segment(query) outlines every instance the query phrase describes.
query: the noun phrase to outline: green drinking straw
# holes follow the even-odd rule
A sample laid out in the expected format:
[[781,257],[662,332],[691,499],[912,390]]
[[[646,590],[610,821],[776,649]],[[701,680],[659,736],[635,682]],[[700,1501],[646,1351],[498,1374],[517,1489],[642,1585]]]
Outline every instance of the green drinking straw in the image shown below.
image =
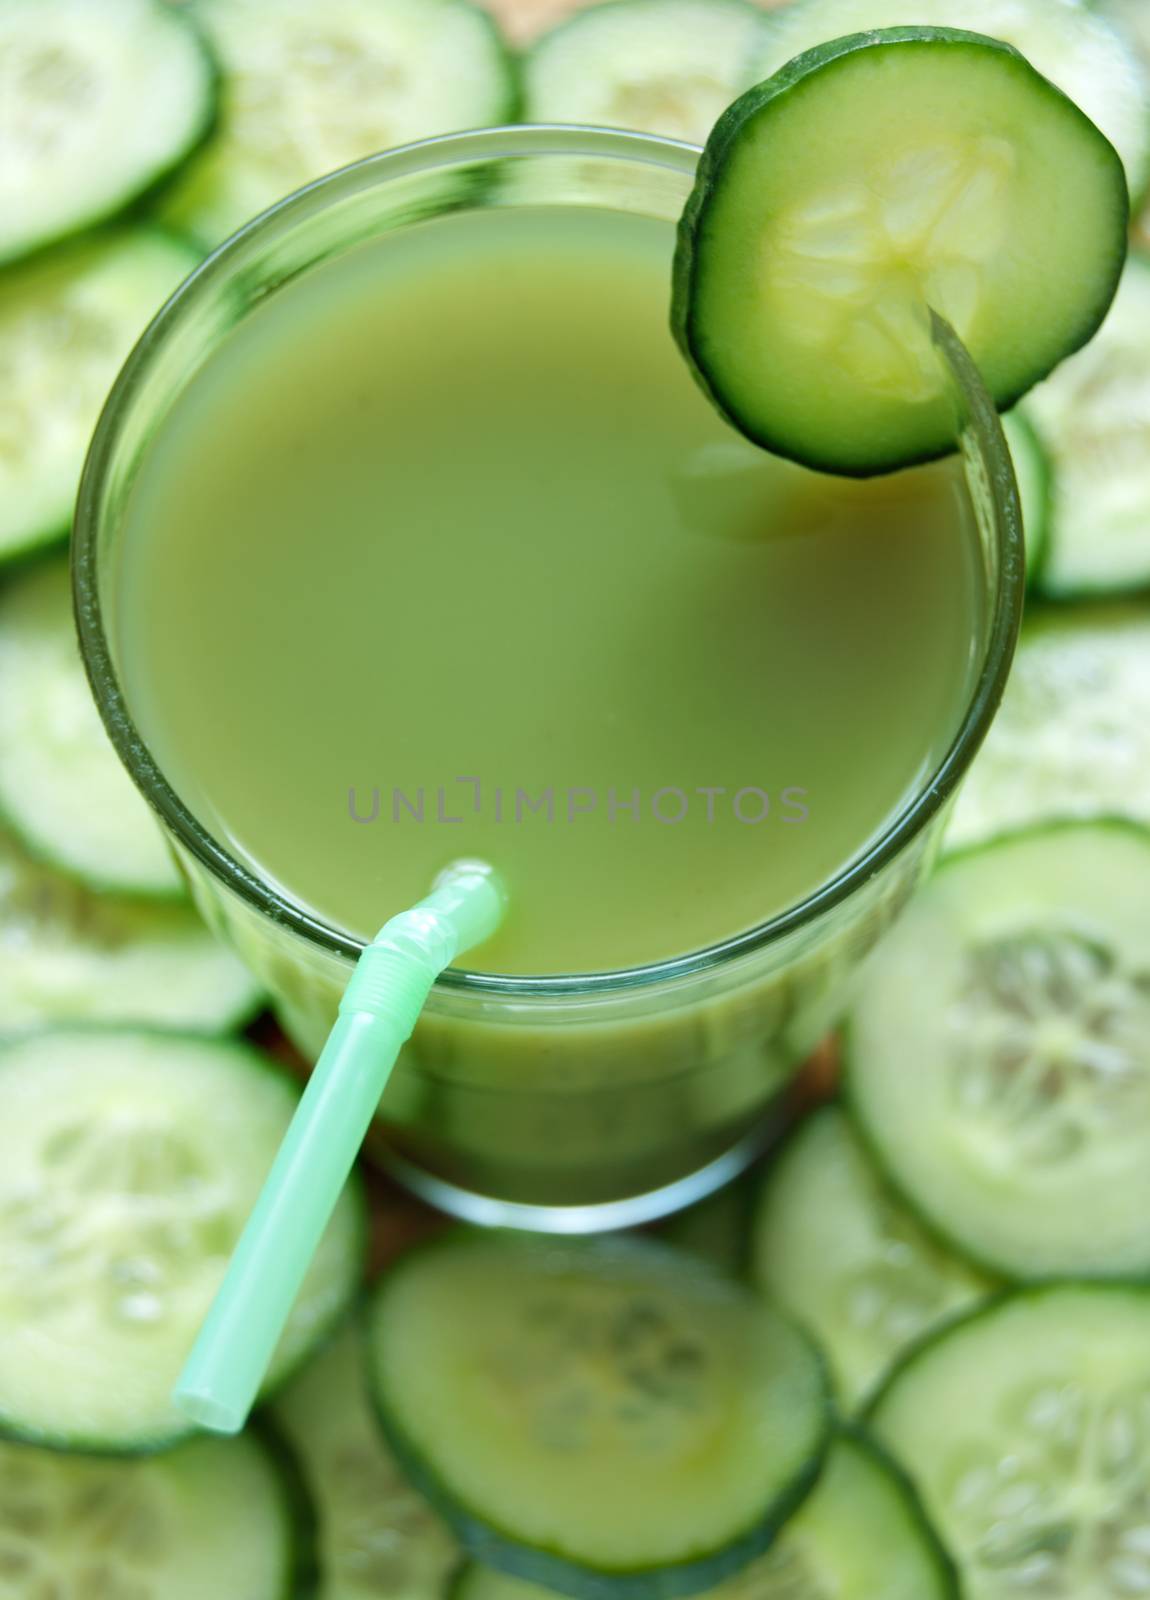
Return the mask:
[[400,1049],[412,1031],[435,979],[461,952],[487,939],[501,922],[505,893],[493,869],[479,861],[458,861],[438,875],[431,894],[413,908],[391,919],[363,952],[341,999],[338,1017],[308,1083],[262,1191],[235,1248],[225,1276],[172,1394],[178,1410],[205,1429],[230,1435],[243,1427],[310,1263],[355,1160]]

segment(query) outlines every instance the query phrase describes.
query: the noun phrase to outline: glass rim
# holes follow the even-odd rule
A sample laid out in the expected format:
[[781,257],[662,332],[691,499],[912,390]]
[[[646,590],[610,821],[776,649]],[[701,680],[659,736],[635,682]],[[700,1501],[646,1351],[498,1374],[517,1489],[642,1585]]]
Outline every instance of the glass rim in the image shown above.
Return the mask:
[[[529,156],[604,158],[669,169],[692,178],[701,147],[660,136],[572,124],[522,124],[444,135],[381,152],[330,173],[275,203],[218,246],[185,280],[154,317],[122,367],[104,405],[87,454],[77,499],[72,547],[73,600],[82,658],[104,727],[132,779],[178,844],[252,909],[331,956],[355,962],[367,943],[328,923],[259,877],[213,837],[169,784],[133,721],[105,633],[99,591],[99,543],[102,489],[115,455],[122,425],[154,356],[187,309],[227,277],[233,260],[252,238],[321,213],[331,203],[398,178],[449,166]],[[956,733],[941,760],[870,845],[812,894],[746,930],[693,951],[648,964],[598,972],[545,975],[508,975],[452,966],[435,983],[437,991],[525,1000],[591,994],[603,996],[714,970],[779,943],[846,900],[904,850],[950,799],[991,723],[1009,673],[1024,591],[1017,493],[1007,447],[1001,442],[1001,461],[1008,486],[1005,540],[981,666]],[[992,483],[991,493],[1001,513],[1001,490]]]

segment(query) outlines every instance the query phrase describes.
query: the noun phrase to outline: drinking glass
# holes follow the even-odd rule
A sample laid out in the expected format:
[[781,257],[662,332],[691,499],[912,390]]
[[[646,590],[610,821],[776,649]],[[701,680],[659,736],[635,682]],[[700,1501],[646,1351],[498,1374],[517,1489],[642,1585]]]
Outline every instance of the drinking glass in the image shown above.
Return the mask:
[[[997,413],[957,338],[936,318],[936,343],[953,395],[961,472],[980,559],[971,692],[958,730],[940,762],[880,835],[805,901],[716,945],[628,971],[522,977],[451,968],[436,984],[381,1104],[369,1147],[404,1183],[437,1206],[473,1221],[555,1231],[591,1231],[638,1223],[675,1210],[722,1184],[751,1160],[778,1127],[794,1072],[841,1014],[860,963],[928,870],[954,792],[985,734],[1002,691],[1016,638],[1024,580],[1021,526],[1014,478]],[[135,782],[158,814],[201,913],[264,982],[287,1033],[309,1059],[318,1054],[361,946],[235,858],[183,803],[140,736],[117,658],[118,561],[126,501],[150,440],[192,375],[251,310],[290,280],[364,241],[462,208],[528,205],[599,206],[674,221],[691,191],[698,150],[659,138],[571,127],[515,127],[455,135],[380,154],[315,183],[265,213],[210,257],[152,323],[116,383],[96,433],[80,491],[74,545],[75,600],[83,655],[105,726]],[[303,635],[300,651],[331,648]]]

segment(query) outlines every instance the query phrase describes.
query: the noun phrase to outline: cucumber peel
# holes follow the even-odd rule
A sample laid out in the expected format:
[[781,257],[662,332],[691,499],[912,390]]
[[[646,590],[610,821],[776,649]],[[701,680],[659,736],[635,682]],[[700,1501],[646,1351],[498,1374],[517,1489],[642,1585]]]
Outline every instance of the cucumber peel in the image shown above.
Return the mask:
[[45,1599],[64,1595],[109,1600],[204,1600],[205,1595],[289,1600],[306,1593],[310,1562],[310,1509],[300,1502],[289,1463],[262,1430],[250,1429],[239,1439],[197,1439],[163,1455],[130,1460],[101,1459],[0,1442],[0,1572],[6,1596]]
[[1133,603],[1035,609],[1028,613],[1001,708],[964,784],[944,841],[948,852],[1040,823],[1075,818],[1121,816],[1150,825],[1150,605]]
[[103,728],[84,671],[76,641],[67,563],[53,560],[30,567],[0,593],[0,812],[31,855],[81,880],[95,890],[166,899],[183,897],[183,884],[158,823],[128,775]]
[[270,1409],[275,1425],[287,1438],[315,1503],[322,1600],[441,1600],[447,1578],[458,1565],[461,1553],[449,1530],[400,1471],[383,1440],[369,1401],[362,1323],[357,1319],[337,1335],[277,1396]]
[[191,906],[144,898],[96,894],[81,883],[33,859],[0,830],[0,1034],[53,1025],[94,1022],[163,1026],[221,1033],[243,1025],[260,1007],[263,997],[254,976],[209,932]]
[[1049,544],[1054,487],[1052,467],[1048,451],[1023,407],[1018,407],[1002,418],[1002,427],[1015,472],[1025,539],[1025,566],[1028,583],[1033,583],[1043,564]]
[[0,10],[0,262],[5,263],[112,218],[160,186],[209,134],[216,114],[217,69],[203,36],[184,10],[155,0],[5,0]]
[[408,142],[472,127],[496,125],[512,120],[519,104],[518,67],[488,10],[465,0],[233,0],[193,0],[189,8],[207,34],[224,67],[225,86],[217,130],[164,198],[162,215],[169,224],[210,248],[285,195],[344,165]]
[[1150,583],[1150,258],[1138,251],[1131,253],[1115,301],[1095,340],[1030,394],[1025,408],[1054,465],[1049,544],[1037,576],[1037,587],[1049,597],[1061,600],[1143,589]]
[[813,1483],[828,1444],[830,1415],[821,1363],[803,1334],[766,1302],[705,1264],[641,1238],[591,1240],[455,1233],[406,1255],[380,1283],[371,1311],[369,1360],[375,1401],[391,1445],[417,1485],[440,1507],[472,1555],[502,1570],[577,1597],[667,1597],[697,1593],[740,1570],[761,1553]]
[[995,402],[1004,410],[1096,332],[1116,291],[1126,251],[1129,200],[1121,159],[1092,122],[1008,45],[957,29],[905,27],[850,36],[809,51],[731,105],[711,134],[679,229],[672,317],[675,336],[705,391],[733,424],[759,445],[818,469],[865,477],[946,454],[956,447],[956,422],[948,379],[933,342],[931,310],[952,325],[971,353]]
[[1071,1597],[1075,1600],[1117,1600],[1150,1592],[1150,1543],[1146,1536],[1150,1473],[1145,1427],[1146,1398],[1150,1388],[1150,1291],[1145,1284],[1069,1283],[1037,1287],[1003,1297],[945,1329],[910,1354],[875,1402],[869,1425],[909,1472],[931,1517],[958,1564],[966,1600],[1014,1600],[1021,1594]]
[[[299,1100],[298,1086],[268,1058],[238,1042],[156,1030],[88,1028],[31,1033],[0,1043],[0,1295],[7,1310],[0,1328],[0,1433],[58,1449],[129,1455],[165,1448],[192,1434],[193,1426],[172,1404],[171,1391]],[[268,1388],[288,1378],[345,1312],[359,1284],[364,1246],[362,1198],[354,1181],[340,1198],[273,1359]]]
[[750,62],[771,31],[771,21],[761,8],[742,0],[604,0],[577,12],[539,39],[525,59],[525,120],[627,128],[701,144],[730,102],[755,81]]
[[0,427],[0,564],[66,539],[87,443],[118,369],[153,314],[199,262],[201,255],[189,246],[148,226],[109,228],[0,275],[0,369],[4,388]]
[[[956,1568],[926,1517],[912,1485],[894,1461],[868,1437],[854,1428],[839,1428],[816,1486],[782,1529],[769,1550],[740,1573],[708,1591],[708,1600],[959,1600]],[[473,1565],[464,1569],[453,1584],[447,1600],[547,1600],[549,1590],[490,1568]]]
[[900,1355],[932,1327],[991,1292],[990,1281],[933,1237],[885,1182],[838,1105],[827,1105],[804,1120],[767,1173],[759,1199],[752,1244],[755,1279],[812,1332],[827,1356],[841,1407],[852,1413],[869,1396]]
[[[1141,59],[1131,29],[1102,5],[1085,0],[911,0],[793,0],[769,18],[772,26],[754,66],[756,80],[766,78],[804,51],[831,39],[862,31],[899,26],[913,19],[914,24],[967,29],[1011,45],[1083,110],[1115,146],[1124,163],[1131,192],[1138,196],[1150,181],[1150,66]],[[1131,7],[1146,13],[1145,0],[1127,0]]]
[[848,1023],[846,1091],[859,1126],[885,1174],[928,1225],[965,1255],[1010,1279],[1150,1275],[1150,1169],[1145,1158],[1150,1119],[1150,831],[1120,820],[1055,824],[1018,833],[950,858],[906,912],[870,965]]

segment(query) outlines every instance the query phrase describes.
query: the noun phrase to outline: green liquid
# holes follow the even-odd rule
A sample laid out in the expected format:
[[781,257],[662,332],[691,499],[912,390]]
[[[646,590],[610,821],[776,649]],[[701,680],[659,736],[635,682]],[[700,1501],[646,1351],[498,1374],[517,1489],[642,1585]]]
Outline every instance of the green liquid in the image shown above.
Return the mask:
[[236,855],[327,921],[363,936],[425,892],[437,869],[461,854],[488,857],[508,878],[514,912],[473,964],[509,974],[607,970],[673,956],[732,936],[810,895],[857,857],[919,789],[953,739],[969,692],[977,617],[977,548],[952,464],[866,485],[813,477],[762,455],[727,429],[694,386],[666,329],[672,232],[665,223],[603,211],[535,209],[457,213],[366,244],[288,285],[251,314],[195,377],[150,445],[128,504],[117,621],[120,664],[141,732],[184,802]]

